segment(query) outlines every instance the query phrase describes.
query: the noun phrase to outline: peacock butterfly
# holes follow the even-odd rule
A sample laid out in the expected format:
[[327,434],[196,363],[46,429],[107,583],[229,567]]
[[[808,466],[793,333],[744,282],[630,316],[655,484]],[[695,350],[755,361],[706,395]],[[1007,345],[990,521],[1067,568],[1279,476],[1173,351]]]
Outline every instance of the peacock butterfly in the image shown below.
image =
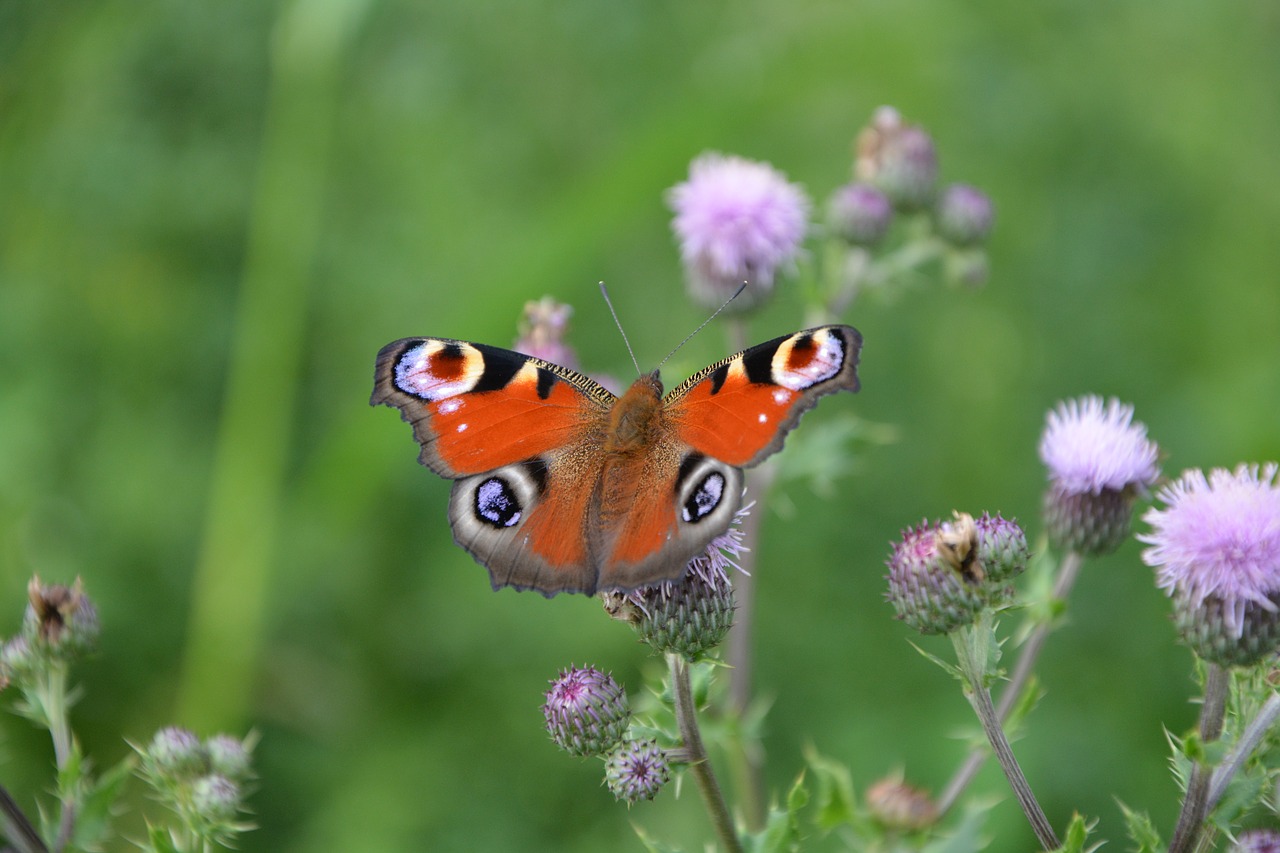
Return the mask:
[[448,515],[456,542],[489,570],[493,588],[534,589],[549,597],[561,592],[628,590],[681,577],[689,561],[727,530],[742,501],[744,467],[754,466],[781,448],[786,435],[821,396],[840,390],[856,391],[861,334],[849,325],[827,325],[776,338],[706,367],[664,396],[658,370],[641,376],[619,398],[585,375],[555,364],[498,347],[441,338],[405,338],[386,345],[377,356],[372,403],[397,407],[421,446],[420,463],[454,482]]

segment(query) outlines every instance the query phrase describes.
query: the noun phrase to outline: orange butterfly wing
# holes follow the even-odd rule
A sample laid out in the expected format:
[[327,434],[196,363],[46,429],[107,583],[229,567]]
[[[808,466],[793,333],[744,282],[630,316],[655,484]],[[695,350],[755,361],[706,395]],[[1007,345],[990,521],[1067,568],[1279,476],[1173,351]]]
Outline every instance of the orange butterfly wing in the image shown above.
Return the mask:
[[803,331],[762,343],[700,371],[667,395],[669,420],[676,425],[680,440],[704,454],[738,467],[752,467],[778,450],[803,413],[814,406],[820,397],[840,390],[857,391],[860,386],[856,370],[863,338],[855,328],[843,325],[830,325]]
[[378,354],[372,403],[397,407],[421,446],[420,462],[439,475],[455,480],[449,512],[455,540],[490,570],[492,585],[538,589],[548,596],[560,591],[594,591],[597,571],[587,547],[589,505],[602,464],[599,451],[613,395],[589,378],[557,365],[497,347],[439,338],[408,338],[388,344]]

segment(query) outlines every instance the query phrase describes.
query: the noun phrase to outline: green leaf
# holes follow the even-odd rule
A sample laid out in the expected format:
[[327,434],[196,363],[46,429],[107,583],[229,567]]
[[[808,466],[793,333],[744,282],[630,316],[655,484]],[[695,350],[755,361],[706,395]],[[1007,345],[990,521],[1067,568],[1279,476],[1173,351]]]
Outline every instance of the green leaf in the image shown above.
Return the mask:
[[930,842],[922,848],[922,853],[972,853],[972,851],[985,849],[988,845],[982,832],[987,816],[997,800],[986,801],[979,798],[972,798],[963,805],[963,814],[960,822],[953,832],[944,837],[938,838]]
[[822,756],[811,746],[806,746],[804,751],[806,761],[813,773],[816,786],[817,813],[814,820],[816,825],[825,832],[838,826],[852,824],[855,818],[856,802],[851,775],[847,767],[839,762]]
[[633,828],[645,849],[651,853],[681,853],[680,848],[671,846],[656,840],[649,836],[647,832],[639,825],[633,823]]
[[762,831],[748,838],[747,847],[755,853],[784,853],[799,849],[800,833],[798,813],[806,807],[810,800],[810,795],[804,783],[804,775],[802,772],[789,791],[786,809],[772,808]]
[[145,848],[152,853],[184,853],[177,845],[171,834],[166,828],[152,825],[148,822],[148,837],[149,847]]
[[1085,845],[1093,827],[1096,822],[1090,822],[1078,813],[1074,813],[1065,833],[1064,843],[1059,849],[1059,853],[1085,853]]
[[1164,846],[1158,832],[1147,814],[1130,809],[1125,803],[1118,801],[1126,822],[1127,833],[1134,844],[1134,853],[1162,853]]
[[132,774],[136,761],[136,756],[131,754],[103,773],[97,781],[90,785],[81,799],[73,838],[75,845],[81,848],[93,849],[108,836],[113,807],[118,800],[125,784]]

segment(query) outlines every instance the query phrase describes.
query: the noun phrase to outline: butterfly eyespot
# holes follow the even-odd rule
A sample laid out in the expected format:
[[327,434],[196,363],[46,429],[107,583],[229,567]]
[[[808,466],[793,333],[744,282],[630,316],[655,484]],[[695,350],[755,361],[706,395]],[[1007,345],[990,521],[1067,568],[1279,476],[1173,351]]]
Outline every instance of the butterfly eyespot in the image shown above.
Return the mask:
[[687,522],[697,522],[713,512],[720,504],[724,495],[726,482],[724,476],[717,471],[712,471],[699,482],[685,501],[682,510],[683,519]]
[[478,520],[499,528],[511,527],[519,522],[522,516],[523,508],[515,491],[509,483],[499,477],[492,477],[479,484],[475,491],[475,516]]

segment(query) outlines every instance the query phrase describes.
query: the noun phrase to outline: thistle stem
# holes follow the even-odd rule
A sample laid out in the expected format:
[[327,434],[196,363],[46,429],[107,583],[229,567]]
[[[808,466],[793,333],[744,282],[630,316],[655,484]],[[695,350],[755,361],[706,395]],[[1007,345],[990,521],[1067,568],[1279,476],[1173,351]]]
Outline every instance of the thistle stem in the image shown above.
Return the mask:
[[1280,694],[1272,694],[1255,718],[1250,722],[1242,734],[1234,750],[1213,773],[1209,790],[1206,814],[1215,807],[1222,797],[1229,783],[1280,716]]
[[1044,850],[1054,850],[1061,846],[1052,827],[1035,797],[1012,751],[999,720],[987,685],[986,648],[992,633],[986,621],[954,632],[951,636],[956,649],[959,666],[966,680],[966,696],[978,717],[994,753],[1033,831]]
[[[1183,804],[1169,849],[1169,853],[1186,853],[1194,849],[1208,812],[1210,796],[1210,786],[1213,774],[1208,766],[1197,760],[1192,767]],[[1229,670],[1213,663],[1207,663],[1205,689],[1200,718],[1200,738],[1206,744],[1213,742],[1221,735],[1230,680]]]
[[0,825],[3,829],[5,839],[21,853],[48,853],[48,849],[25,814],[5,788],[0,785]]
[[671,676],[676,718],[691,773],[723,847],[729,853],[742,853],[743,848],[734,828],[733,822],[707,755],[698,726],[688,663],[677,654],[668,653],[667,658]]
[[[1025,642],[1009,681],[1003,691],[996,712],[999,721],[1003,726],[1026,689],[1047,639],[1056,627],[1053,620],[1049,618],[1037,625]],[[974,778],[989,754],[985,749],[973,749],[939,796],[938,808],[940,816],[947,813]],[[1078,552],[1068,551],[1059,567],[1052,593],[1053,601],[1066,602],[1083,565],[1083,558]]]

